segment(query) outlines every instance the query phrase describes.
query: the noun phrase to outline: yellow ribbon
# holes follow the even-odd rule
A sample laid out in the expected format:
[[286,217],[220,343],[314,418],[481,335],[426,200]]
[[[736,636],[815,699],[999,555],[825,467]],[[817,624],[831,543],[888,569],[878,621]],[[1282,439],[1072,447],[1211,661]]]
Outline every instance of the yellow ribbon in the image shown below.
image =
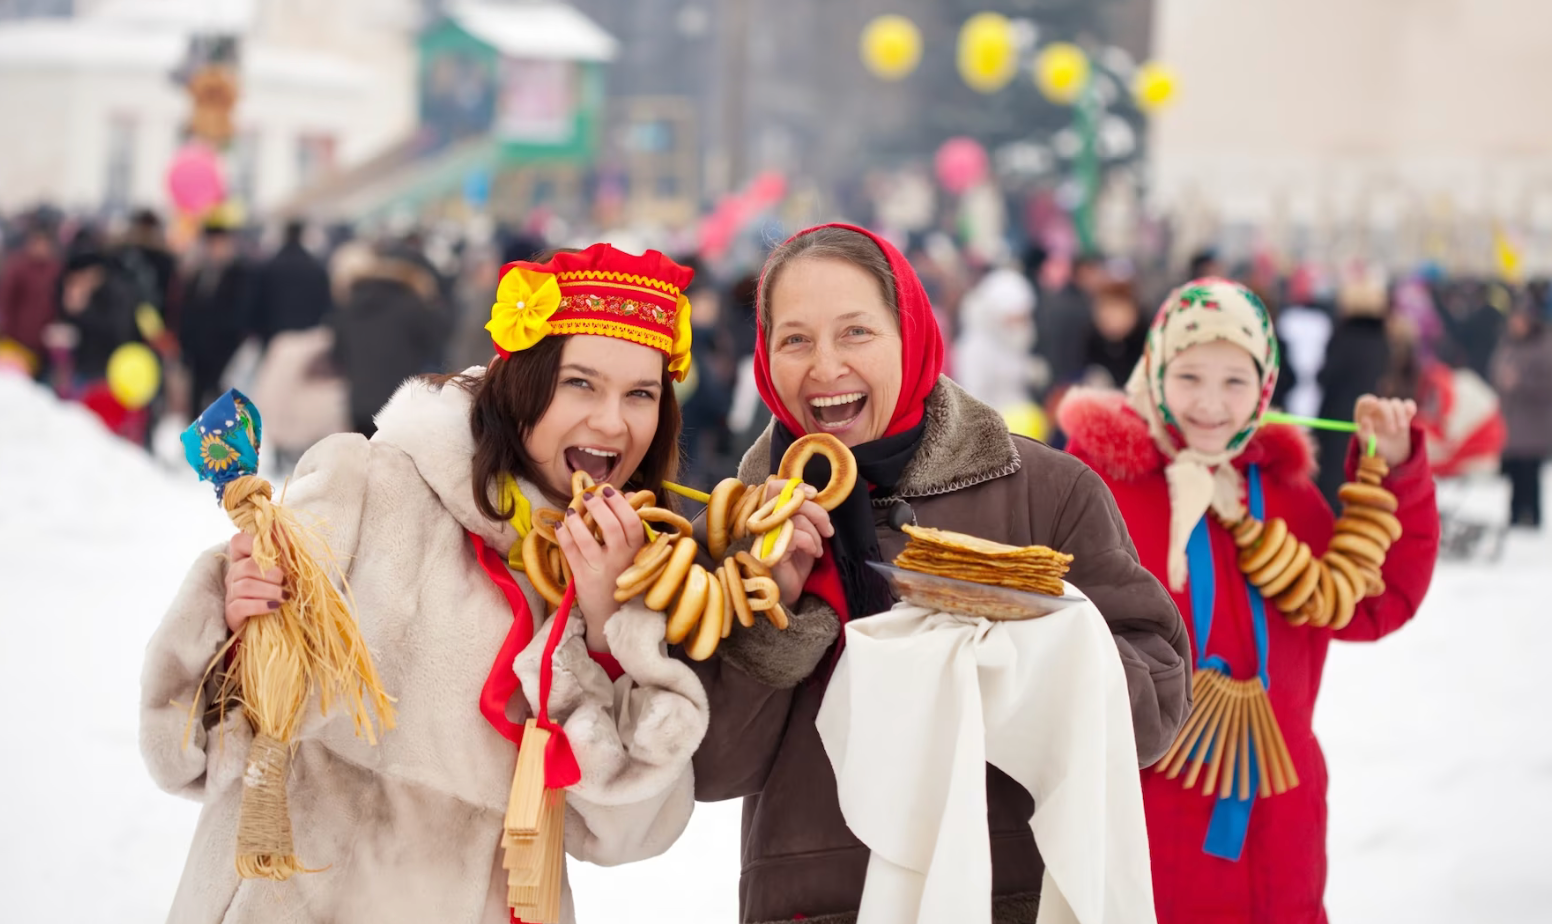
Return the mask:
[[[760,559],[768,557],[774,549],[780,531],[780,527],[764,532],[761,542]],[[794,477],[788,480],[778,497],[777,508],[781,508],[790,500],[798,486],[802,484],[802,479]]]
[[509,520],[518,537],[509,551],[507,559],[510,568],[520,571],[524,570],[522,559],[522,548],[523,540],[532,528],[531,507],[530,503],[519,487],[515,478],[508,474],[502,474],[498,482],[498,489],[500,496],[500,506],[505,507],[509,505],[513,512]]

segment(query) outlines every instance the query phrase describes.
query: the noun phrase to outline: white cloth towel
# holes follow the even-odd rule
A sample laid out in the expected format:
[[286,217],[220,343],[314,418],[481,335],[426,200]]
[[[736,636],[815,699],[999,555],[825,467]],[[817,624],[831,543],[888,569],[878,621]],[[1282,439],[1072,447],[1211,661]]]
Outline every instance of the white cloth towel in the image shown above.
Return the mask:
[[816,722],[836,774],[841,809],[849,827],[872,850],[858,924],[991,922],[991,877],[984,764],[992,763],[1023,785],[1034,797],[1033,835],[1046,865],[1039,910],[1040,924],[1110,924],[1155,921],[1146,830],[1126,679],[1110,629],[1092,603],[1087,601],[1038,619],[1001,623],[905,605],[847,625],[845,646]]

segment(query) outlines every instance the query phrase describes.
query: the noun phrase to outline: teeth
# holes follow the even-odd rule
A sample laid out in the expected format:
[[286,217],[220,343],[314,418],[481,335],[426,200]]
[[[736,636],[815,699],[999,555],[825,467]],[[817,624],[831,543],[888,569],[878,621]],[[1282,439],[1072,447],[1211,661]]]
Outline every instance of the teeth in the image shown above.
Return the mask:
[[814,407],[827,407],[848,404],[863,399],[866,395],[860,392],[828,397],[812,398],[809,403]]
[[582,452],[601,457],[610,459],[614,458],[617,454],[611,452],[584,447],[576,447]]

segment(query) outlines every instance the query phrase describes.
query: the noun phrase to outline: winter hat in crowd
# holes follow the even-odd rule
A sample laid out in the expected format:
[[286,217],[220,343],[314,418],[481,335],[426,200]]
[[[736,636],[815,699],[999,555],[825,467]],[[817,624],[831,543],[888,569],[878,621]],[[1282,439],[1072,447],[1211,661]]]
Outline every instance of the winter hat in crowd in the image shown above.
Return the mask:
[[503,266],[491,317],[486,327],[501,358],[506,359],[551,335],[589,334],[613,337],[655,348],[669,357],[669,370],[676,382],[684,379],[690,363],[691,329],[691,306],[683,291],[694,277],[694,272],[651,249],[639,257],[600,242],[580,251],[558,253],[543,263],[516,261]]
[[[1187,577],[1186,546],[1193,529],[1210,507],[1229,523],[1243,515],[1242,478],[1230,462],[1244,449],[1270,402],[1279,367],[1278,348],[1266,307],[1248,288],[1228,280],[1209,278],[1194,280],[1171,294],[1160,308],[1149,331],[1145,352],[1126,385],[1129,405],[1146,421],[1155,443],[1170,462],[1166,469],[1171,509],[1167,573],[1172,590],[1183,591]],[[1222,340],[1243,348],[1256,362],[1261,374],[1261,398],[1255,414],[1220,453],[1203,453],[1186,446],[1164,396],[1164,377],[1168,364],[1188,348]]]

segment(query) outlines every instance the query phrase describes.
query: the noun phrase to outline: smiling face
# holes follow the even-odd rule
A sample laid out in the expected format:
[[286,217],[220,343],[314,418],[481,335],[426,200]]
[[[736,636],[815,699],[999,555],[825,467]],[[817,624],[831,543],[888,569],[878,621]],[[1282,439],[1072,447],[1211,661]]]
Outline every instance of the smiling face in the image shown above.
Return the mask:
[[881,293],[879,280],[867,271],[842,260],[810,257],[797,259],[783,269],[769,296],[769,339],[771,379],[782,403],[809,433],[830,432],[850,448],[883,437],[902,389],[902,346],[897,319]]
[[1261,376],[1249,352],[1224,340],[1194,345],[1177,355],[1166,367],[1164,379],[1164,399],[1188,447],[1204,453],[1224,452],[1232,438],[1243,429],[1259,407],[1262,388]]
[[652,443],[659,423],[659,404],[663,400],[664,354],[654,349],[616,338],[590,335],[569,336],[562,352],[554,397],[524,442],[525,451],[546,482],[544,486],[552,496],[570,498],[572,472],[586,470],[596,482],[621,486],[638,470]]

